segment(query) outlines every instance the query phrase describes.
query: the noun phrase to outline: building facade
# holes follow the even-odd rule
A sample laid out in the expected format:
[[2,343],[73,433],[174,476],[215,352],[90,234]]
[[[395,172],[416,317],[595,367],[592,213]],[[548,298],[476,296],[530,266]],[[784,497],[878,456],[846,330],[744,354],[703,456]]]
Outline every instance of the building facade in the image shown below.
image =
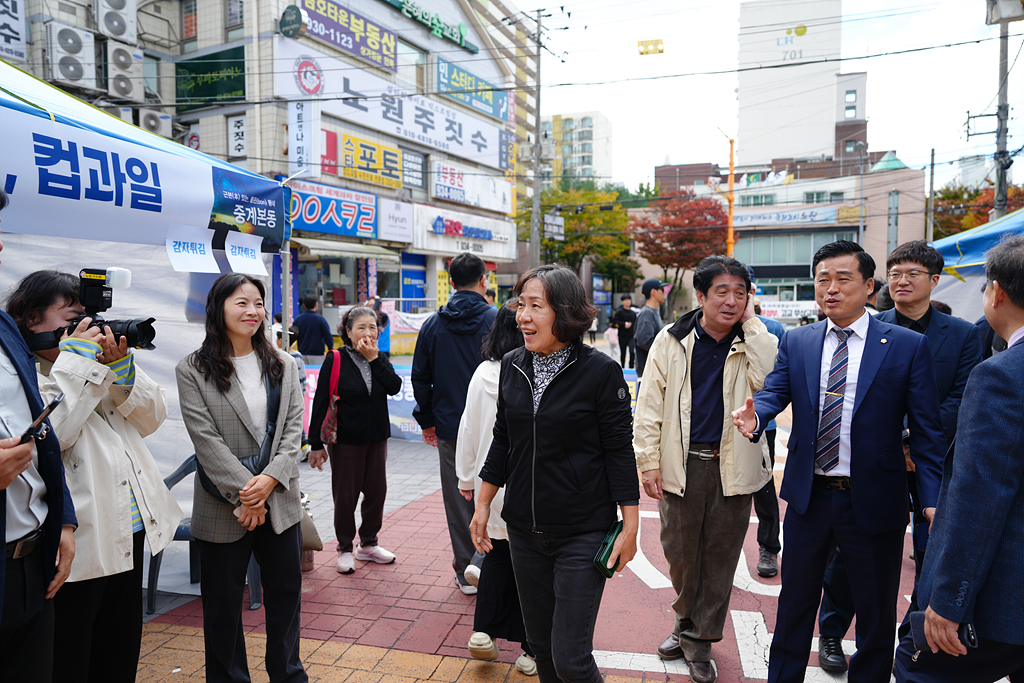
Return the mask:
[[[431,310],[448,299],[447,260],[464,250],[481,255],[491,269],[518,256],[514,216],[519,193],[525,194],[516,163],[516,146],[534,126],[536,64],[529,20],[507,2],[473,3],[465,0],[296,0],[191,0],[46,2],[26,0],[12,25],[23,28],[20,49],[0,52],[2,58],[128,122],[292,186],[292,306],[302,295],[315,294],[332,323],[343,308],[379,294],[407,312]],[[275,262],[275,289],[280,290],[280,257]]]
[[571,183],[576,180],[591,181],[598,187],[611,182],[612,164],[612,124],[601,112],[589,111],[569,114],[542,116],[542,137],[554,141],[554,154],[550,164],[546,164],[543,169],[542,190],[548,190],[556,180],[565,179]]

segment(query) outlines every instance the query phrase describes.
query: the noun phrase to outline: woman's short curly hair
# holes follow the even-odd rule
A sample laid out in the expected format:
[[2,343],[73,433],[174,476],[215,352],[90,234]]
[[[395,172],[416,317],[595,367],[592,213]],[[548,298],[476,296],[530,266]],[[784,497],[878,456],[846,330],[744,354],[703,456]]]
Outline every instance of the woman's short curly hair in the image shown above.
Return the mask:
[[549,264],[532,268],[521,276],[514,288],[513,293],[515,297],[521,297],[524,288],[529,281],[536,279],[542,284],[547,301],[555,313],[555,321],[552,328],[553,333],[560,342],[571,342],[581,338],[588,331],[597,312],[587,295],[582,283],[573,269],[559,264]]
[[352,342],[349,336],[349,332],[354,326],[357,319],[364,317],[372,317],[380,330],[380,324],[378,313],[371,308],[364,306],[355,306],[344,313],[338,327],[339,335],[346,346],[353,346]]

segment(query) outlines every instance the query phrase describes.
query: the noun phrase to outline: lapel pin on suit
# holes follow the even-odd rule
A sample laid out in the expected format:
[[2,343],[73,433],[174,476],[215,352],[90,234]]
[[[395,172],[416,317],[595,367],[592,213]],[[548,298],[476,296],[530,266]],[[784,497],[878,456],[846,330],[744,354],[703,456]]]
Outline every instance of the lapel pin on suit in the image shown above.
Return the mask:
[[880,342],[883,344],[886,344],[888,340],[885,338],[881,338]]

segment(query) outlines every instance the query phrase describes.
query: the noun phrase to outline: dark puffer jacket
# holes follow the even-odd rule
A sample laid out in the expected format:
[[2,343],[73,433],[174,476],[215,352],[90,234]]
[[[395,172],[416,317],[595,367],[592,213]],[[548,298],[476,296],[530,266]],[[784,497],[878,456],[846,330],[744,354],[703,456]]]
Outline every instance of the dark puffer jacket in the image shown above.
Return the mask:
[[609,357],[576,340],[565,363],[545,389],[535,416],[533,409],[533,355],[523,347],[509,353],[502,360],[497,411],[492,444],[480,478],[505,489],[503,517],[510,527],[547,533],[570,534],[607,530],[616,519],[616,503],[635,503],[640,496],[632,444],[631,397],[620,367]]

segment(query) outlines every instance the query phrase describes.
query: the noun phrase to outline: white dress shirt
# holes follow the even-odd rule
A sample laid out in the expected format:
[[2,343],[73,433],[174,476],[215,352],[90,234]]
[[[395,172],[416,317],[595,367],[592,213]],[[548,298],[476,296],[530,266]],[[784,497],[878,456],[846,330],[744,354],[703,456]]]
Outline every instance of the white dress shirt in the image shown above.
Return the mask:
[[[848,368],[842,408],[839,441],[838,464],[826,474],[816,465],[814,473],[830,476],[850,476],[851,448],[851,424],[857,388],[859,370],[865,346],[870,317],[866,312],[845,329],[851,333],[847,339],[848,355]],[[819,420],[823,412],[832,358],[840,342],[833,329],[841,329],[829,319],[823,345],[819,383]]]
[[[38,455],[34,446],[33,458],[28,468],[12,481],[6,489],[6,519],[5,538],[8,543],[21,539],[42,526],[46,518],[48,509],[44,497],[47,490],[38,468]],[[22,434],[32,423],[31,410],[17,368],[4,348],[0,346],[0,439]]]

